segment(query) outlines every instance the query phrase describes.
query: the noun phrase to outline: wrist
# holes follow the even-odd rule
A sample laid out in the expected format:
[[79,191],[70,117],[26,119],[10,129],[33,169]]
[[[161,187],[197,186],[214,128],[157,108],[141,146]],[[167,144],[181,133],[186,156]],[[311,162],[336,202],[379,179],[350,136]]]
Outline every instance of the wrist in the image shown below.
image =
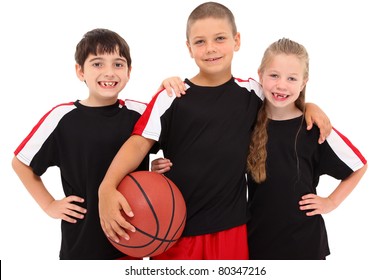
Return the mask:
[[100,196],[106,194],[104,193],[109,193],[115,190],[116,190],[116,185],[112,183],[106,182],[102,182],[100,186],[99,185],[98,195]]

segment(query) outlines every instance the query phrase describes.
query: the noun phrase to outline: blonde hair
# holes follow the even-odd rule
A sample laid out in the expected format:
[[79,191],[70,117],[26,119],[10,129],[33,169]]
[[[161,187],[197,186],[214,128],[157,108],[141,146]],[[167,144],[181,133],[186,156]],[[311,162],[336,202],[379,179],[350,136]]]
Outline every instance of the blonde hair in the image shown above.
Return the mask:
[[[247,161],[247,170],[254,180],[255,182],[259,183],[266,180],[266,166],[267,152],[266,147],[268,140],[267,128],[268,120],[265,108],[266,100],[264,100],[264,104],[259,111],[257,117],[257,121],[253,131]],[[259,73],[263,73],[273,59],[275,55],[283,54],[290,55],[294,55],[304,63],[304,80],[307,80],[309,75],[309,56],[304,46],[287,38],[283,38],[271,44],[265,51],[259,68]],[[300,93],[299,98],[295,101],[295,105],[304,113],[306,84]]]
[[237,31],[235,20],[233,13],[225,6],[219,3],[215,2],[205,2],[194,9],[190,15],[187,22],[186,34],[187,42],[189,39],[189,34],[192,24],[198,20],[209,18],[224,19],[228,20],[232,28],[233,35],[236,35]]

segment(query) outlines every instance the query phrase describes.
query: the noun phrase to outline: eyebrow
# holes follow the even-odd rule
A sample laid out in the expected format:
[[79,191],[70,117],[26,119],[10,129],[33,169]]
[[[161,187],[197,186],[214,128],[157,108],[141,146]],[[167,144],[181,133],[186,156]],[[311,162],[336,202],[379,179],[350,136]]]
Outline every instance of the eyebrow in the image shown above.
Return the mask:
[[[100,61],[100,60],[104,60],[104,58],[98,56],[96,57],[95,57],[89,60],[89,62]],[[127,60],[121,57],[117,57],[119,58],[115,58],[114,61],[120,61],[126,63],[127,63]]]
[[[226,36],[228,36],[229,33],[224,31],[223,32],[219,32],[215,34],[212,34],[213,37]],[[196,36],[190,39],[194,40],[201,39],[208,37],[207,35],[199,35],[201,36]]]

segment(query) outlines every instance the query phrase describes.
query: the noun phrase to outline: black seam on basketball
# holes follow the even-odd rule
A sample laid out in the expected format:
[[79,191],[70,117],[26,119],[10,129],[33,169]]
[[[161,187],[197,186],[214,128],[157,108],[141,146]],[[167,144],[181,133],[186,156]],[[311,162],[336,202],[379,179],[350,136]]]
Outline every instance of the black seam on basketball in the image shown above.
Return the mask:
[[174,242],[178,240],[179,239],[167,239],[154,236],[146,232],[141,230],[136,227],[135,227],[137,231],[138,231],[146,236],[153,238],[155,240],[157,240],[163,242]]
[[159,221],[157,215],[153,206],[145,192],[142,187],[136,179],[130,174],[127,175],[134,181],[135,185],[136,184],[143,195],[151,210],[155,220],[156,224],[156,231],[155,236],[158,236],[160,228]]
[[[172,227],[173,222],[175,213],[175,197],[174,192],[172,186],[167,178],[163,175],[161,175],[165,180],[166,181],[171,192],[172,201],[172,205],[171,209],[172,209],[170,222],[169,225],[168,230],[167,228],[164,238],[165,240],[168,234],[169,234]],[[167,244],[164,250],[164,253],[168,248],[169,246],[172,241],[167,241]],[[159,246],[156,249],[156,250],[163,245],[162,241]]]
[[[172,226],[173,216],[175,212],[175,198],[172,187],[170,183],[164,175],[159,175],[161,176],[165,179],[171,192],[172,201],[173,205],[171,208],[172,209],[170,223],[168,228],[163,239],[158,239],[160,238],[151,236],[155,240],[164,240],[164,241],[160,241],[160,244],[154,248],[155,249],[148,254],[149,255],[151,255],[159,249],[163,244],[163,242],[168,242],[168,246],[171,242],[172,241],[165,241],[165,237],[166,238]],[[167,246],[164,250],[164,253],[167,249]]]

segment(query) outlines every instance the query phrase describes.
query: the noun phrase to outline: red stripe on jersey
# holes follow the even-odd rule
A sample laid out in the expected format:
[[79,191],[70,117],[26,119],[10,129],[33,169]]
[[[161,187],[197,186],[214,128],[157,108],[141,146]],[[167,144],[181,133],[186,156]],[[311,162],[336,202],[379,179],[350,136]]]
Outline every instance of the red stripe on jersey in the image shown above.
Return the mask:
[[342,139],[351,149],[354,152],[364,165],[368,162],[367,161],[358,149],[351,143],[349,139],[333,127],[333,129]]
[[133,130],[132,134],[138,135],[142,135],[143,132],[150,117],[152,110],[154,107],[154,105],[158,96],[161,91],[156,94],[155,94],[147,107],[145,111],[137,122]]
[[153,140],[158,141],[161,131],[161,122],[160,118],[171,105],[173,101],[176,97],[176,95],[170,96],[169,97],[165,89],[163,89],[155,94],[142,115],[134,127],[132,135],[139,135]]
[[264,100],[264,94],[261,85],[257,81],[252,78],[249,78],[245,80],[243,79],[237,78],[235,77],[234,79],[236,83],[237,84],[241,87],[247,88],[248,92],[252,92],[252,91],[262,100]]
[[63,103],[58,105],[54,107],[41,118],[37,124],[36,124],[28,135],[17,148],[14,152],[15,155],[19,154],[19,153],[25,146],[31,138],[36,132],[45,120],[50,114],[52,111],[61,106],[65,106],[72,105],[75,103],[73,102],[69,102],[67,103]]

